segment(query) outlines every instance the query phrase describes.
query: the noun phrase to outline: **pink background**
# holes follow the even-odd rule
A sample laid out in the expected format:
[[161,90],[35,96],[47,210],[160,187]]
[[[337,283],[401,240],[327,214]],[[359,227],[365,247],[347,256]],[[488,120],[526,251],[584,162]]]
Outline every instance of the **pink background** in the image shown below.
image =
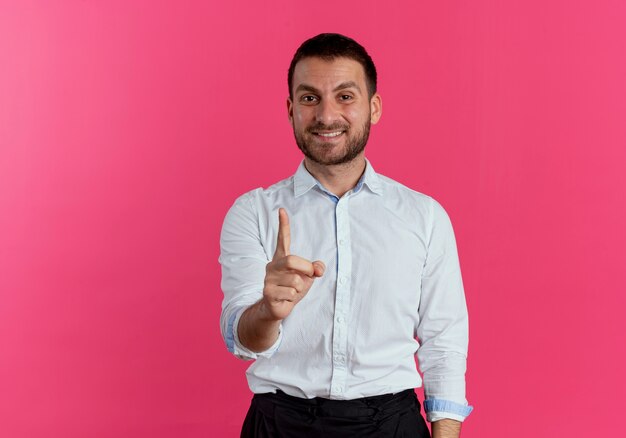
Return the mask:
[[374,126],[367,154],[377,170],[441,201],[455,224],[470,313],[471,334],[467,397],[476,408],[462,429],[464,438],[602,436],[620,430],[625,401],[626,181],[626,4],[622,1],[355,1],[302,3],[284,0],[270,2],[2,1],[0,5],[0,434],[4,437],[236,437],[250,399],[244,374],[247,365],[228,354],[219,335],[218,320],[221,302],[218,237],[224,215],[238,194],[289,176],[301,160],[286,116],[286,71],[293,52],[304,39],[326,30],[352,35],[370,51],[379,69],[384,112],[380,125]]

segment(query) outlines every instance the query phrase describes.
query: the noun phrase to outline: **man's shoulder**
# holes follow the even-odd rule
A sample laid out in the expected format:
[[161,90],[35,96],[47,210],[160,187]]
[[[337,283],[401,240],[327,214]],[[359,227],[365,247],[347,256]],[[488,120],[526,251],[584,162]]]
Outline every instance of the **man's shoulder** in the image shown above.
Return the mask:
[[267,187],[258,187],[249,191],[245,192],[237,197],[235,203],[248,203],[263,197],[266,197],[281,193],[287,190],[293,190],[293,175],[272,184]]
[[377,174],[380,182],[384,190],[385,194],[392,196],[396,196],[404,198],[409,201],[427,205],[433,202],[435,200],[430,196],[412,188],[396,180],[381,174]]
[[443,206],[432,196],[425,194],[391,178],[381,174],[377,174],[380,183],[383,188],[386,197],[393,202],[400,202],[406,208],[413,212],[418,211],[428,216],[437,218],[442,217],[447,217],[447,213]]

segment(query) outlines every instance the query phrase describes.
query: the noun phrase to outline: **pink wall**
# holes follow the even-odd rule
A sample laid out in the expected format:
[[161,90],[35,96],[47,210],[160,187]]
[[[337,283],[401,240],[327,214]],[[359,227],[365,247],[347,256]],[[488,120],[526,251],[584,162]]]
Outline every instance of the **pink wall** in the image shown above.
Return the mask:
[[302,4],[286,1],[242,2],[4,1],[0,4],[0,432],[3,437],[236,437],[250,398],[244,375],[246,365],[228,354],[219,335],[219,232],[224,214],[240,193],[291,175],[300,160],[285,113],[286,72],[292,53],[303,39],[323,31],[338,31],[355,37],[368,48],[378,65],[385,113],[372,135],[367,154],[377,170],[441,201],[455,222],[471,321],[468,398],[477,407],[464,426],[463,437],[553,437],[614,435],[626,404],[625,353],[626,263],[626,7],[624,1],[569,1],[321,2]]

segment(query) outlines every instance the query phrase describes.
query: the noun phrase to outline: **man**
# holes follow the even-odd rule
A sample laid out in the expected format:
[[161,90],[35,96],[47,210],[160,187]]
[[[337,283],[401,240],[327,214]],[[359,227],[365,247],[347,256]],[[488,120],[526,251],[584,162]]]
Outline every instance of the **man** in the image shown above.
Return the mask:
[[295,175],[264,190],[258,188],[238,198],[226,216],[221,237],[222,288],[224,293],[221,327],[228,349],[240,358],[255,360],[246,373],[254,396],[242,430],[243,437],[429,437],[413,388],[423,384],[413,359],[417,354],[425,388],[425,410],[435,438],[459,437],[461,421],[472,411],[465,399],[465,372],[468,335],[466,306],[453,231],[447,214],[436,201],[375,172],[364,154],[371,124],[379,122],[383,104],[376,88],[376,68],[364,48],[350,38],[336,34],[321,34],[304,42],[294,56],[288,73],[289,96],[286,106],[297,144],[305,156]]

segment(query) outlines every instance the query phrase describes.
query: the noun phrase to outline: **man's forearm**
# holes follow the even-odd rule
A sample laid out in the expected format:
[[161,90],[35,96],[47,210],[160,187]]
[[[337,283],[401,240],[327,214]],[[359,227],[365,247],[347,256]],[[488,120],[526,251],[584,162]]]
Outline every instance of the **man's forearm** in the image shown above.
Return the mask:
[[240,341],[243,346],[254,352],[260,352],[268,349],[278,340],[280,320],[273,320],[268,318],[268,315],[264,308],[264,302],[261,300],[245,310],[239,320],[237,332]]
[[448,419],[443,419],[431,423],[432,431],[432,438],[457,438],[460,436],[461,426],[461,422],[456,420]]

